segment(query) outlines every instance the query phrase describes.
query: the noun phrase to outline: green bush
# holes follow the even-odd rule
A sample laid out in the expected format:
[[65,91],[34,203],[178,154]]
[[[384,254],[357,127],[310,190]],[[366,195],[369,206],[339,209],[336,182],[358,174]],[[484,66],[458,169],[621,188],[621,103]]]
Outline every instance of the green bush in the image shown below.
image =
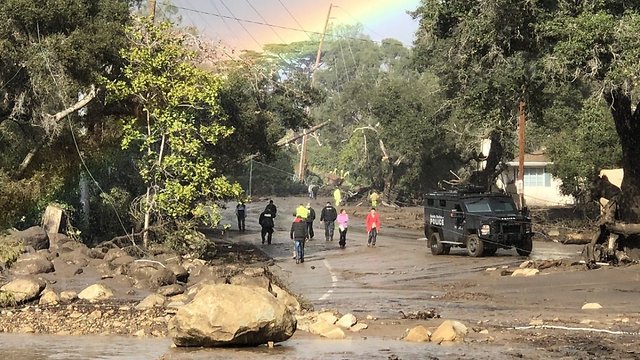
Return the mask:
[[15,262],[22,252],[24,246],[22,241],[16,240],[12,240],[6,237],[0,240],[0,262],[4,263],[7,268],[11,266]]
[[0,307],[12,307],[16,305],[17,305],[17,303],[13,294],[14,293],[4,291],[0,291]]

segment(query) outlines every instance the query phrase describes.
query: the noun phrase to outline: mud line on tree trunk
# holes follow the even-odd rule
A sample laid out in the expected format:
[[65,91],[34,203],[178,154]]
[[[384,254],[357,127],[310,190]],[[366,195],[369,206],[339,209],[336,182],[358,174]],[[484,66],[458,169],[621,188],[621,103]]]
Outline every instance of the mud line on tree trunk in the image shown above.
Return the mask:
[[332,289],[330,289],[323,295],[317,300],[322,301],[323,301],[328,299],[334,291],[333,287],[334,288],[337,287],[338,279],[337,275],[334,273],[329,263],[325,258],[323,261],[324,266],[326,267],[329,272],[331,276],[331,280],[332,284],[331,285]]

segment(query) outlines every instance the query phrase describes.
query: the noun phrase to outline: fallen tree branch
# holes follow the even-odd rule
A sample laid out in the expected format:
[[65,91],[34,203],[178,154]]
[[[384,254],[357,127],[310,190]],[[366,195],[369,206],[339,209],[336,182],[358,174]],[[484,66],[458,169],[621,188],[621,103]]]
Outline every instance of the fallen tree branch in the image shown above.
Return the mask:
[[97,92],[94,85],[91,85],[90,92],[77,102],[68,108],[61,111],[53,115],[47,114],[44,116],[57,122],[74,112],[79,110],[85,106],[95,98],[97,94]]
[[636,224],[624,223],[617,222],[615,223],[605,223],[605,227],[610,231],[617,234],[621,234],[626,236],[640,234],[640,224]]
[[283,138],[279,140],[276,144],[276,146],[280,147],[293,142],[301,138],[306,135],[308,135],[320,129],[330,123],[330,121],[325,121],[306,130],[306,133],[301,133],[297,135],[287,139],[288,138]]

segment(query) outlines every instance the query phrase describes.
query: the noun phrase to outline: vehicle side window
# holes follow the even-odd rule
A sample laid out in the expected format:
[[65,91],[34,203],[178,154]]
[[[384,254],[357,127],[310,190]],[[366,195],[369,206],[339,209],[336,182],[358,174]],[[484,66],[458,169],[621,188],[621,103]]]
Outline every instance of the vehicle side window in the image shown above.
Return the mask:
[[440,200],[439,202],[439,206],[442,207],[446,207],[446,200]]
[[434,206],[434,199],[427,199],[427,205],[430,206]]

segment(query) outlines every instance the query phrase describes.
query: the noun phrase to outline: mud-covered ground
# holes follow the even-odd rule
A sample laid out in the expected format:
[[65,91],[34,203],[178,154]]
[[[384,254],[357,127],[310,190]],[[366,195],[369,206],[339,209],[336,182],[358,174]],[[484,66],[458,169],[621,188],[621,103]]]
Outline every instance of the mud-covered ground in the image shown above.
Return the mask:
[[[321,222],[315,222],[316,238],[307,243],[306,263],[297,265],[291,259],[292,244],[287,236],[294,207],[309,200],[302,198],[273,199],[280,208],[273,245],[260,245],[257,216],[266,203],[266,198],[249,205],[248,233],[230,232],[231,241],[254,244],[275,260],[274,271],[289,281],[290,287],[308,299],[317,308],[334,309],[342,313],[352,313],[360,319],[366,319],[367,315],[376,319],[367,321],[371,327],[353,338],[380,338],[395,341],[403,336],[406,329],[419,324],[434,328],[444,319],[460,320],[471,329],[461,351],[451,354],[455,358],[482,354],[483,349],[495,355],[489,358],[640,359],[640,315],[636,305],[640,289],[640,264],[587,270],[579,261],[583,245],[564,245],[561,238],[545,241],[536,241],[530,258],[519,257],[514,250],[499,250],[496,256],[470,259],[464,249],[453,250],[449,256],[432,256],[422,239],[422,208],[379,208],[383,226],[376,248],[367,248],[363,222],[368,208],[364,206],[346,206],[351,220],[346,250],[339,249],[335,241],[325,242]],[[402,315],[435,308],[442,319],[418,320],[403,319]],[[511,277],[511,273],[527,260],[533,261],[527,266],[541,269],[537,275],[529,277]],[[310,201],[318,215],[327,198]],[[599,303],[603,309],[583,311],[582,306],[588,303]],[[228,210],[226,218],[232,220],[232,213]]]
[[[338,249],[337,240],[325,242],[321,222],[315,221],[316,237],[307,243],[305,264],[296,264],[291,258],[293,245],[288,236],[294,208],[308,198],[274,198],[278,210],[273,245],[262,245],[257,220],[268,199],[258,199],[248,205],[247,232],[236,231],[233,205],[223,211],[224,220],[233,227],[222,236],[216,235],[217,257],[206,265],[210,270],[194,272],[192,282],[207,278],[223,278],[246,266],[265,266],[315,310],[328,309],[344,314],[351,313],[370,327],[357,333],[349,333],[347,340],[328,340],[300,331],[274,349],[178,349],[167,347],[162,359],[359,359],[365,357],[375,359],[550,359],[640,359],[640,315],[637,304],[640,287],[640,264],[587,270],[578,261],[583,246],[562,244],[561,237],[551,241],[536,241],[531,258],[518,257],[514,250],[499,250],[495,257],[469,258],[463,249],[453,250],[449,256],[432,256],[422,239],[422,208],[380,208],[382,227],[376,248],[367,248],[363,223],[368,206],[345,206],[351,219],[346,249]],[[84,334],[119,335],[162,338],[166,335],[166,323],[172,314],[162,309],[136,310],[134,306],[152,290],[134,287],[123,275],[104,278],[89,266],[79,272],[74,264],[56,266],[56,275],[46,274],[49,284],[59,290],[78,290],[97,282],[105,282],[114,290],[115,298],[98,304],[80,302],[47,307],[31,305],[4,310],[0,318],[0,328],[5,332],[58,334],[62,336]],[[407,343],[401,339],[409,328],[420,325],[433,329],[444,319],[459,320],[468,326],[469,333],[462,342],[444,346],[427,343]],[[528,267],[540,268],[540,273],[530,277],[511,277],[511,273],[527,260],[532,260]],[[9,347],[36,340],[25,334],[23,339],[0,337],[1,346]],[[437,312],[439,318],[421,320],[404,318],[424,310]],[[318,218],[327,198],[311,200]],[[55,358],[55,341],[44,339],[51,356],[31,358]],[[581,310],[586,303],[600,303],[600,310]],[[91,354],[80,346],[79,353]]]

